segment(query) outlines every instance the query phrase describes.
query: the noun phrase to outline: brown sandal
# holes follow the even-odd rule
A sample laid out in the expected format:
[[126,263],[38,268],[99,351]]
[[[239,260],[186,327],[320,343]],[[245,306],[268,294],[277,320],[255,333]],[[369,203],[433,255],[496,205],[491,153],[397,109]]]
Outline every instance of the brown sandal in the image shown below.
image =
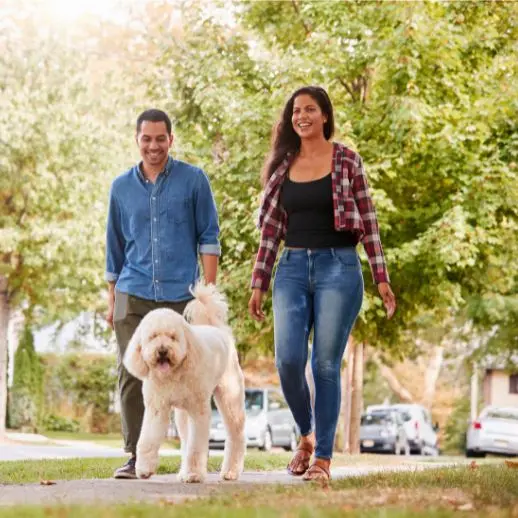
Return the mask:
[[316,463],[313,463],[307,470],[304,474],[302,478],[305,481],[328,481],[332,478],[329,470],[323,466]]
[[[310,460],[314,450],[312,446],[303,444],[299,445],[293,457],[287,467],[287,470],[290,475],[296,476],[300,476],[304,474],[308,469],[310,464]],[[290,467],[294,464],[299,468],[295,470]]]

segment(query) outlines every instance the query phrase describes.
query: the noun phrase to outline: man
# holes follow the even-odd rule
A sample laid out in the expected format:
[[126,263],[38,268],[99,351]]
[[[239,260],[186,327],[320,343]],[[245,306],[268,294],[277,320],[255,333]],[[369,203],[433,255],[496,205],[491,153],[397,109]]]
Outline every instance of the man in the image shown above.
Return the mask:
[[111,188],[106,241],[106,277],[109,287],[107,321],[115,330],[118,347],[118,367],[122,425],[126,452],[132,454],[128,462],[114,473],[114,478],[135,478],[136,448],[142,423],[144,408],[140,381],[129,374],[123,365],[122,361],[128,342],[139,323],[148,312],[159,307],[167,307],[181,313],[192,296],[189,289],[199,277],[198,253],[201,259],[205,283],[215,283],[220,252],[218,217],[208,178],[202,170],[168,156],[173,138],[170,118],[163,111],[152,109],[144,112],[137,118],[136,139],[142,161],[114,180]]

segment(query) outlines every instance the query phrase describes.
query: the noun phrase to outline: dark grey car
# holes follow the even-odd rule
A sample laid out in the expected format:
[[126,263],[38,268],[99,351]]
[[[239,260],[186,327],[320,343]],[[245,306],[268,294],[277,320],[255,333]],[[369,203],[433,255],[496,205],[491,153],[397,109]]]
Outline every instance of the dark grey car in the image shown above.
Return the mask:
[[[245,399],[246,421],[245,430],[248,447],[256,447],[264,451],[268,451],[273,447],[282,447],[287,450],[296,450],[299,434],[296,424],[281,391],[276,388],[250,388],[245,390]],[[209,443],[210,448],[223,447],[226,439],[226,432],[219,413],[213,404]]]
[[396,411],[390,410],[366,413],[362,415],[361,419],[360,434],[360,450],[362,453],[371,452],[382,452],[393,453],[397,455],[410,453],[410,449],[408,441],[400,414]]

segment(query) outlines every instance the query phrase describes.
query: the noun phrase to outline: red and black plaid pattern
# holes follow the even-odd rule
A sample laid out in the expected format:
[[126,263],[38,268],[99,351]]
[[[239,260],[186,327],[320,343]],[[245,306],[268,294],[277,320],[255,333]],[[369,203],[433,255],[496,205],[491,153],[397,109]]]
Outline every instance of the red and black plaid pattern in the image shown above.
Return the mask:
[[[389,282],[389,278],[380,238],[375,209],[369,193],[368,184],[360,155],[341,144],[334,143],[332,168],[332,181],[335,228],[338,231],[351,231],[356,233],[366,252],[375,283]],[[280,203],[280,191],[291,162],[289,156],[274,172],[265,188],[259,213],[258,226],[261,230],[260,244],[252,276],[252,288],[259,288],[264,291],[268,290],[280,242],[285,237],[287,225],[287,215]]]

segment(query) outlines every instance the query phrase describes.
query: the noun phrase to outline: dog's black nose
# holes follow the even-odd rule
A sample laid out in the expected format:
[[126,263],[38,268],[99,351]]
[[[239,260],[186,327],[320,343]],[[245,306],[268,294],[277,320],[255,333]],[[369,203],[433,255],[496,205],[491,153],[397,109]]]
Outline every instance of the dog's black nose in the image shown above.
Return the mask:
[[167,350],[165,349],[160,349],[158,352],[160,358],[166,358],[167,356]]

